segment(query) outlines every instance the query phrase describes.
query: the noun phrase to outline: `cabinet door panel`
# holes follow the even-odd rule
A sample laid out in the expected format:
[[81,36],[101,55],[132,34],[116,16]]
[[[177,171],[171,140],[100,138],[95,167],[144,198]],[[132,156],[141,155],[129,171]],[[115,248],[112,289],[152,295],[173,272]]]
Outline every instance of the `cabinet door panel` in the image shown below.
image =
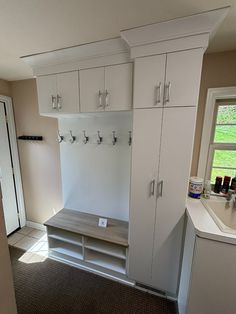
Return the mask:
[[113,66],[109,66],[105,68],[105,89],[108,93],[107,104],[108,104],[104,110],[108,111],[131,110],[132,106],[132,66],[131,62],[126,64],[117,65]]
[[41,76],[37,77],[36,81],[37,83],[37,89],[39,106],[39,110],[40,114],[55,113],[57,112],[56,103],[56,98],[55,101],[55,107],[53,110],[52,97],[56,97],[57,93],[56,79],[56,75],[47,75],[45,76]]
[[74,113],[79,112],[79,90],[78,75],[78,71],[72,71],[74,72],[69,72],[65,73],[57,74],[57,92],[60,97],[61,97],[60,101],[61,109],[59,109],[60,112],[65,113]]
[[[105,71],[104,67],[98,67],[100,68],[95,68],[83,70],[80,71],[80,106],[81,112],[89,112],[104,111],[104,110],[103,106],[99,106],[99,90],[102,94],[104,91],[104,85],[105,75],[104,71]],[[102,104],[104,104],[104,97],[101,97]]]
[[157,203],[154,248],[152,274],[152,282],[155,287],[159,289],[164,290],[175,295],[177,291],[181,250],[184,215],[191,161],[193,142],[196,111],[196,107],[165,108],[163,114],[163,121],[161,147],[159,173],[159,177],[163,182],[162,196],[158,197]]
[[202,65],[203,49],[194,49],[192,50],[170,53],[167,56],[166,79],[166,84],[171,83],[169,94],[169,102],[164,102],[164,105],[169,107],[176,106],[196,106],[198,102],[199,91],[201,72]]
[[165,72],[166,54],[162,54],[164,55],[159,55],[148,57],[137,58],[135,61],[134,78],[134,108],[143,108],[162,107],[163,103],[163,94],[164,86]]
[[[129,235],[129,277],[145,284],[151,284],[151,269],[153,246],[153,241],[155,218],[156,196],[151,194],[151,181],[157,178],[161,130],[162,108],[154,109],[142,109],[134,110],[132,155],[131,186],[131,202],[130,206]],[[155,195],[156,187],[153,186]]]

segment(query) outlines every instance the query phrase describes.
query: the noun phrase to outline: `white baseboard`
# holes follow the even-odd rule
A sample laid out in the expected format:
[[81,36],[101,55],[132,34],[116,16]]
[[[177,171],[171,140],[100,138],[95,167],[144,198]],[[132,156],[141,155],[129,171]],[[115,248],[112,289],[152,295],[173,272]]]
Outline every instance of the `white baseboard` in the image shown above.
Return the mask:
[[29,227],[44,231],[46,231],[46,227],[42,224],[33,222],[31,221],[26,221],[26,226]]

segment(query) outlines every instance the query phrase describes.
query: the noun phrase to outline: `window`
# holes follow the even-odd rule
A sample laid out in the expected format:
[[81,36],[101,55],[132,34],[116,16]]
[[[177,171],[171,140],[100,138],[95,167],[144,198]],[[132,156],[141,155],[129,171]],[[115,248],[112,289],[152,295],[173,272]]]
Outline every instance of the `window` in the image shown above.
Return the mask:
[[220,176],[224,177],[226,175],[232,177],[234,177],[236,173],[236,100],[225,100],[217,100],[215,103],[215,113],[213,119],[211,137],[208,150],[208,156],[206,172],[206,178],[210,178],[211,182],[214,183],[216,176]]

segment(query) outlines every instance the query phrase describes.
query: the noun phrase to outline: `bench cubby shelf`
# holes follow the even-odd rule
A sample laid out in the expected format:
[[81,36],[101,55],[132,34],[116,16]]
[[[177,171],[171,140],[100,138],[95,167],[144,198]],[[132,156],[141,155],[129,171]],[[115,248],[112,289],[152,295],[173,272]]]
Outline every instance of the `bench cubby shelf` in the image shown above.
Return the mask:
[[108,225],[106,228],[98,227],[99,216],[89,214],[67,209],[63,209],[46,222],[49,247],[49,256],[63,262],[80,266],[80,265],[92,268],[96,270],[126,276],[126,265],[128,246],[128,223],[120,220],[108,218]]

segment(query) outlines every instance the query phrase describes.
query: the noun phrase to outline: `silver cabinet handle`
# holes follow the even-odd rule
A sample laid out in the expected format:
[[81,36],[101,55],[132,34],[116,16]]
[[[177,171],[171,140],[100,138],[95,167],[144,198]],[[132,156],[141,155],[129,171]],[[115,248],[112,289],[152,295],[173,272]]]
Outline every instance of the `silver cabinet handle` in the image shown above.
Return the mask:
[[103,107],[102,100],[102,93],[99,89],[98,96],[98,108]]
[[169,81],[165,86],[165,102],[170,102],[170,94],[171,84]]
[[150,183],[150,196],[153,196],[155,192],[155,179],[153,179]]
[[155,105],[156,105],[161,102],[161,83],[160,81],[156,88],[156,94],[157,92],[156,99]]
[[57,108],[60,110],[62,107],[61,101],[62,97],[58,94],[57,95]]
[[52,109],[57,109],[56,101],[56,97],[52,95],[51,96]]
[[108,99],[109,92],[106,90],[105,93],[105,107],[108,107],[109,106]]
[[158,182],[157,185],[157,198],[162,197],[163,191],[163,180],[162,180]]

